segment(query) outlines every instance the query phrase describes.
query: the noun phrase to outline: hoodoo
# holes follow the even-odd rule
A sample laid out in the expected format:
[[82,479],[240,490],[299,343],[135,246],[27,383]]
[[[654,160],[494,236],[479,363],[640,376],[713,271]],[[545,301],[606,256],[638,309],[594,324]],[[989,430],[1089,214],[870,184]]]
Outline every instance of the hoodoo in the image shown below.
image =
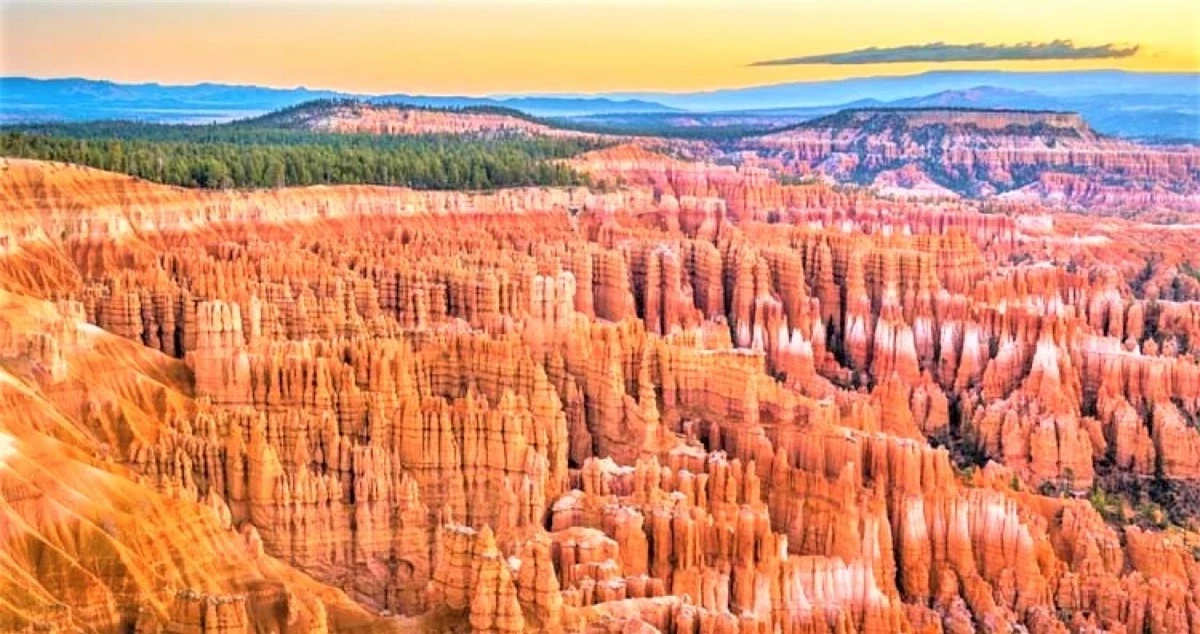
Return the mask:
[[[3,488],[8,518],[5,627],[146,631],[262,629],[277,618],[334,631],[463,628],[481,632],[598,631],[614,626],[668,631],[959,631],[978,621],[998,627],[1089,627],[1159,632],[1195,631],[1198,569],[1188,531],[1158,529],[1156,522],[1188,523],[1200,436],[1194,426],[1200,371],[1191,353],[1190,287],[1171,282],[1175,264],[1116,236],[1161,230],[1114,219],[1103,241],[1073,241],[1054,223],[1035,228],[1014,216],[981,214],[966,203],[891,202],[817,185],[762,184],[752,173],[667,159],[649,151],[616,149],[579,158],[577,166],[625,183],[615,192],[531,189],[469,194],[358,187],[249,192],[191,192],[59,163],[6,160],[0,187],[9,246],[3,257]],[[1172,296],[1131,287],[1118,264],[1132,258]],[[1068,251],[1092,272],[1026,261]]]
[[[1037,32],[1112,37],[1111,44],[1008,37],[1024,18],[998,0],[972,0],[970,21],[944,3],[672,3],[588,3],[511,6],[492,3],[271,4],[213,3],[201,11],[168,3],[4,4],[0,94],[0,634],[1200,634],[1200,118],[1196,98],[1194,6],[1090,4],[1085,11],[1041,11]],[[19,77],[50,72],[76,77],[135,76],[143,83]],[[280,86],[341,86],[335,90],[212,83],[224,75]],[[482,90],[536,90],[564,92],[481,96]],[[784,76],[827,79],[766,85]]]

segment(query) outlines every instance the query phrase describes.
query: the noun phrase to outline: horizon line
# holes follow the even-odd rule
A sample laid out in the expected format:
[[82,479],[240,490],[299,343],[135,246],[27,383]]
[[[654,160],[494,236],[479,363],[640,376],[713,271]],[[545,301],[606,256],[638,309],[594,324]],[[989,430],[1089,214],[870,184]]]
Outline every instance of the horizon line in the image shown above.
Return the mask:
[[416,97],[473,98],[509,99],[538,97],[581,98],[602,98],[614,95],[631,95],[653,93],[664,95],[697,95],[732,90],[741,90],[800,84],[818,84],[870,79],[902,79],[937,74],[959,74],[984,73],[1049,75],[1112,72],[1137,75],[1192,75],[1200,78],[1200,70],[1131,70],[1115,68],[1095,68],[1071,70],[933,69],[909,74],[891,75],[885,74],[859,75],[830,79],[808,79],[758,84],[751,84],[696,90],[677,90],[645,89],[639,90],[619,89],[601,92],[575,92],[447,93],[406,92],[401,89],[394,92],[363,92],[343,89],[312,87],[304,85],[284,86],[268,84],[226,82],[218,80],[202,80],[185,83],[165,83],[154,80],[133,80],[127,81],[78,75],[68,76],[45,76],[0,74],[0,80],[23,79],[42,81],[80,81],[103,82],[126,86],[146,85],[167,88],[188,88],[209,85],[277,90],[304,90],[314,92],[328,92],[359,97],[377,97],[397,94]]

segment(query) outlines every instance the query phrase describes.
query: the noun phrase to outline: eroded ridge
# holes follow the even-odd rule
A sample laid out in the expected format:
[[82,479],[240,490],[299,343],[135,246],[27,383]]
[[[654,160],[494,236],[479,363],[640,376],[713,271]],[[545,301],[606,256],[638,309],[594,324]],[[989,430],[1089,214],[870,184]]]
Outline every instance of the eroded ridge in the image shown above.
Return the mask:
[[382,135],[456,134],[516,134],[523,135],[596,137],[600,136],[554,127],[537,121],[518,111],[501,108],[474,108],[462,110],[450,110],[412,107],[401,104],[375,104],[358,101],[306,103],[262,118],[283,127],[338,133],[360,133]]
[[868,185],[888,196],[984,197],[997,203],[1035,203],[1112,214],[1127,214],[1148,209],[1200,212],[1200,152],[1193,146],[1144,144],[1095,133],[1077,113],[949,108],[882,108],[844,111],[795,126],[787,130],[740,140],[731,159],[740,162],[746,153],[782,172]]
[[898,202],[822,185],[782,186],[758,172],[676,161],[646,151],[620,148],[579,158],[580,166],[621,186],[610,191],[526,189],[479,194],[354,187],[201,194],[62,165],[14,161],[4,164],[0,218],[8,234],[0,267],[0,490],[6,523],[0,533],[0,629],[109,632],[384,631],[765,633],[772,632],[1200,632],[1200,571],[1187,503],[1200,469],[1197,285],[1181,264],[1190,235],[1112,219],[1103,226],[1031,208],[1022,214],[982,214],[968,202]]

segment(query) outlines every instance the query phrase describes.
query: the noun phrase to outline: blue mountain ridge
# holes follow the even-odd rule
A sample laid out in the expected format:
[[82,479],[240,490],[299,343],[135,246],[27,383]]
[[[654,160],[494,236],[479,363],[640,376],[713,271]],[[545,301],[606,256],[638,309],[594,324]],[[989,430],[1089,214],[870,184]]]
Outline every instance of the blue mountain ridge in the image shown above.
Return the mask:
[[365,95],[303,87],[285,88],[211,83],[168,85],[153,83],[128,83],[78,78],[46,79],[0,76],[0,123],[57,120],[132,119],[168,122],[222,121],[261,114],[314,99],[358,98],[380,103],[401,103],[433,107],[497,106],[516,109],[538,117],[588,118],[593,122],[636,115],[667,120],[674,115],[742,112],[755,117],[773,116],[799,118],[822,115],[840,108],[869,106],[1010,108],[1077,111],[1100,132],[1140,138],[1200,139],[1200,73],[1146,73],[1111,70],[1049,72],[975,71],[934,71],[913,75],[799,82],[685,93],[650,92],[469,96],[395,94]]

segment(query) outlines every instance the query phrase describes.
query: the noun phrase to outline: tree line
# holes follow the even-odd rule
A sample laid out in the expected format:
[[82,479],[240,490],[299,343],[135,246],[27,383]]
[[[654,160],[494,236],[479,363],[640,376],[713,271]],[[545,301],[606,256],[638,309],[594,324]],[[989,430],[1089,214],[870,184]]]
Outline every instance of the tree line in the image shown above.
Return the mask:
[[539,118],[517,109],[490,104],[438,106],[407,102],[402,99],[382,98],[367,100],[352,98],[325,98],[306,101],[259,116],[230,121],[231,126],[270,126],[287,127],[310,112],[320,112],[340,108],[377,108],[426,111],[435,111],[468,114],[488,114],[512,117],[534,123],[555,126],[552,121]]
[[423,189],[487,189],[529,185],[556,186],[587,185],[588,177],[549,160],[565,158],[599,147],[596,142],[584,139],[509,136],[473,137],[442,134],[404,137],[323,133],[229,124],[186,126],[113,121],[76,124],[39,124],[7,128],[0,136],[0,155],[67,162],[123,173],[163,184],[205,188],[242,188],[350,184],[394,185]]

